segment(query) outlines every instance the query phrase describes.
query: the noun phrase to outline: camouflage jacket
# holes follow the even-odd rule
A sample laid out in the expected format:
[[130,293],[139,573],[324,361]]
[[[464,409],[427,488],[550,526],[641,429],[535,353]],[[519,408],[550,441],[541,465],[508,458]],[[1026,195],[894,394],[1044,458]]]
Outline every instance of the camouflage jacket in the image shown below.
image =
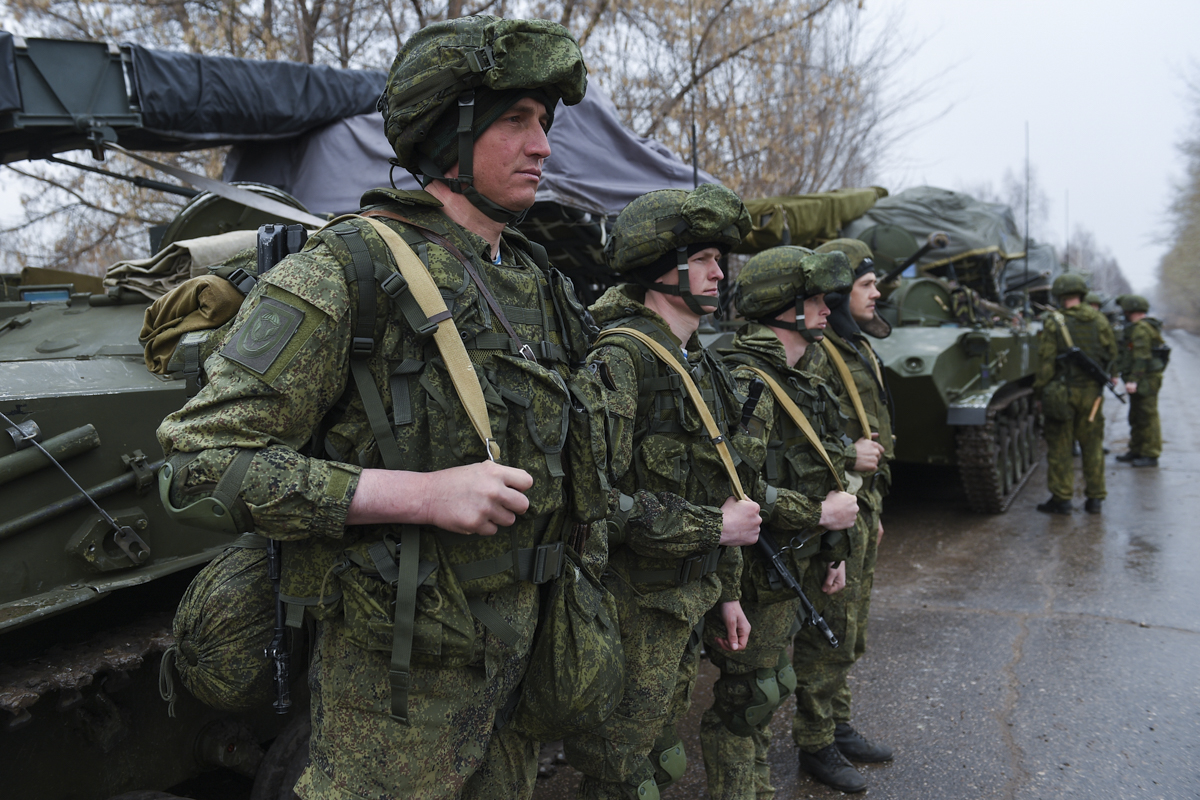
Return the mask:
[[[623,530],[610,535],[609,566],[638,588],[645,603],[695,623],[717,602],[739,599],[740,548],[724,548],[717,571],[683,584],[642,585],[635,573],[664,572],[678,568],[683,559],[712,554],[718,547],[722,525],[721,505],[733,494],[727,473],[676,373],[643,344],[630,336],[613,336],[599,341],[587,361],[612,391],[608,400],[609,479],[611,487],[634,500]],[[741,406],[731,378],[694,335],[687,344],[687,356],[663,319],[643,304],[644,289],[625,283],[609,289],[589,310],[602,329],[619,326],[635,327],[678,355],[701,391],[718,425],[727,432]],[[747,466],[738,469],[744,487],[753,485],[754,474]],[[754,441],[736,436],[730,438],[735,454]],[[614,490],[614,513],[619,498]]]
[[[831,553],[841,546],[844,536],[841,532],[828,532],[820,527],[821,505],[828,493],[839,487],[827,464],[768,389],[764,388],[748,427],[749,433],[765,443],[762,462],[755,464],[764,482],[778,492],[773,504],[764,503],[764,522],[781,546],[791,544],[795,574],[802,578],[809,558],[822,548]],[[806,416],[830,457],[844,484],[847,443],[840,434],[846,422],[829,384],[813,370],[820,369],[825,357],[819,346],[809,346],[797,365],[788,367],[783,344],[769,327],[749,322],[737,332],[730,347],[719,350],[742,394],[758,376],[751,368],[763,370],[779,383]],[[760,602],[794,598],[794,594],[772,581],[764,562],[755,555],[746,557],[747,566],[743,574],[743,592]],[[806,540],[810,546],[797,546]],[[829,560],[839,560],[840,553]]]
[[878,513],[881,509],[883,497],[887,494],[891,479],[890,462],[895,458],[895,443],[882,366],[865,335],[849,342],[827,328],[824,335],[840,352],[853,380],[871,428],[869,432],[863,431],[861,423],[839,374],[830,364],[828,369],[829,379],[837,394],[842,414],[847,420],[842,432],[852,441],[870,437],[870,433],[878,433],[878,442],[884,446],[884,456],[876,473],[853,473],[852,472],[857,455],[853,448],[847,453],[846,470],[858,476],[864,481],[856,495]]
[[[288,257],[260,279],[243,305],[220,349],[204,365],[210,381],[192,401],[164,421],[157,434],[167,456],[195,454],[176,474],[171,495],[181,501],[210,492],[242,448],[256,451],[239,494],[258,533],[284,540],[332,537],[338,548],[400,535],[400,525],[346,526],[347,513],[362,469],[384,466],[362,399],[350,375],[353,309],[357,308],[357,282],[346,283],[344,268],[351,260],[352,239],[337,232],[357,231],[375,263],[392,263],[386,245],[364,220],[314,234],[302,252]],[[490,537],[456,535],[430,527],[420,529],[421,562],[456,565],[493,559],[556,537],[566,498],[560,449],[566,437],[568,367],[563,337],[563,315],[552,301],[547,275],[535,264],[524,236],[506,228],[501,243],[502,265],[492,265],[486,241],[451,222],[428,193],[374,190],[363,197],[364,207],[386,208],[445,236],[473,261],[520,336],[542,356],[536,364],[520,357],[458,260],[439,245],[427,244],[412,226],[384,220],[414,245],[444,296],[482,383],[494,437],[498,440],[502,463],[523,468],[533,476],[529,508],[511,528]],[[461,403],[431,335],[423,334],[377,283],[374,347],[367,361],[406,469],[427,472],[485,460],[486,452]],[[452,594],[478,595],[513,583],[518,577],[510,570],[462,580]],[[282,319],[282,334],[264,356],[250,358],[242,345],[247,337]],[[315,433],[321,456],[308,454]],[[443,569],[435,580],[455,582]]]
[[1163,345],[1164,341],[1161,331],[1162,323],[1155,318],[1145,317],[1134,323],[1125,325],[1120,344],[1119,367],[1121,375],[1126,382],[1138,382],[1150,374],[1161,373],[1165,367],[1161,359],[1154,354],[1153,349]]
[[[1085,302],[1060,312],[1074,345],[1090,356],[1102,367],[1107,369],[1117,355],[1115,336],[1105,317]],[[1038,335],[1038,366],[1033,387],[1040,388],[1057,378],[1063,380],[1070,386],[1096,386],[1095,382],[1084,371],[1074,364],[1058,360],[1057,356],[1068,351],[1067,339],[1062,333],[1056,314],[1052,313],[1045,316],[1042,330]]]

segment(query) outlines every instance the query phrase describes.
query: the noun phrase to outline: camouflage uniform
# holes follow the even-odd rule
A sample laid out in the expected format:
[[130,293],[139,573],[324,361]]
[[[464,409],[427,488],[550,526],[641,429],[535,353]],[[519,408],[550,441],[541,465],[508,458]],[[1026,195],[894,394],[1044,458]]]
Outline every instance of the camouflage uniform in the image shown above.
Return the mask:
[[[234,503],[256,532],[284,541],[286,594],[341,597],[317,608],[316,644],[309,675],[312,692],[311,759],[295,790],[303,798],[379,798],[520,797],[532,794],[538,744],[504,723],[526,666],[538,619],[539,591],[520,556],[559,540],[567,515],[567,488],[561,463],[569,372],[566,333],[582,324],[556,292],[525,237],[505,228],[495,266],[488,241],[452,222],[431,194],[380,189],[363,196],[363,207],[401,215],[414,224],[386,221],[421,257],[448,304],[484,391],[491,426],[503,463],[524,468],[533,478],[528,511],[494,537],[457,535],[431,526],[390,524],[345,526],[362,469],[385,466],[376,430],[394,438],[400,469],[428,472],[484,461],[488,456],[452,383],[444,361],[407,289],[376,279],[374,329],[360,332],[359,280],[346,279],[346,266],[392,265],[390,251],[368,222],[359,219],[325,229],[257,281],[218,351],[205,364],[209,382],[196,398],[161,424],[158,437],[175,471],[170,497],[176,507],[212,493],[232,464],[251,457]],[[457,258],[442,246],[426,240],[416,225],[442,235],[467,256],[506,310],[518,336],[539,354],[538,362],[522,359]],[[472,18],[425,29],[405,45],[434,40],[433,54],[445,55],[436,37],[476,33],[487,26],[542,27],[565,42],[569,33],[549,23]],[[397,674],[393,660],[393,615],[416,594],[410,672]],[[420,543],[416,585],[385,579],[400,541]],[[364,344],[372,392],[349,379]],[[392,703],[407,684],[407,723],[396,719]],[[407,67],[403,48],[389,78],[389,92]],[[400,109],[391,108],[389,135],[406,165],[393,124]],[[371,397],[382,398],[383,409],[371,408]],[[576,46],[573,67],[584,69]],[[321,457],[309,455],[310,439]]]
[[1130,427],[1129,453],[1143,457],[1156,458],[1162,454],[1162,436],[1158,408],[1158,396],[1162,385],[1164,366],[1162,360],[1155,356],[1153,349],[1163,345],[1162,324],[1159,320],[1149,317],[1144,317],[1137,322],[1126,324],[1122,339],[1123,344],[1121,371],[1123,381],[1137,383],[1137,390],[1129,396],[1128,420]]
[[885,452],[876,473],[853,472],[857,452],[850,446],[845,462],[849,486],[859,499],[859,517],[849,533],[849,555],[846,561],[846,587],[831,596],[821,591],[826,571],[818,561],[810,565],[805,584],[806,592],[842,643],[835,650],[811,627],[801,631],[794,641],[793,664],[798,678],[797,709],[792,728],[793,741],[804,751],[814,752],[834,742],[835,726],[851,721],[851,694],[847,679],[850,669],[864,653],[883,499],[891,482],[889,462],[895,457],[891,420],[882,384],[882,368],[867,339],[861,336],[849,341],[828,330],[824,337],[839,351],[852,376],[872,430],[864,431],[849,394],[829,359],[823,359],[821,374],[836,391],[844,421],[843,435],[852,442],[877,433]]
[[[678,374],[642,342],[629,335],[616,334],[599,341],[587,361],[608,388],[609,481],[614,490],[608,540],[609,559],[604,581],[616,598],[626,662],[625,694],[613,715],[596,730],[564,740],[567,759],[583,775],[577,796],[588,799],[658,797],[658,789],[681,776],[687,761],[674,725],[688,708],[697,673],[701,624],[709,608],[739,598],[740,549],[719,547],[723,524],[722,504],[732,495],[731,481],[694,404],[687,398]],[[608,258],[614,271],[626,272],[667,260],[664,270],[675,265],[675,249],[686,265],[686,245],[718,242],[732,246],[749,227],[749,219],[738,197],[720,186],[703,186],[691,193],[669,189],[645,195],[626,208],[614,226]],[[695,336],[681,344],[664,319],[644,304],[646,288],[624,283],[608,290],[589,310],[601,328],[625,327],[639,330],[673,354],[690,373],[721,431],[733,430],[744,398],[737,395],[732,379]],[[761,445],[755,438],[735,435],[729,438],[735,453]],[[658,275],[635,274],[636,278],[650,284]],[[743,469],[743,486],[754,475]],[[668,239],[659,233],[678,226]]]
[[[1103,450],[1104,420],[1102,408],[1098,408],[1093,421],[1087,421],[1098,399],[1102,407],[1102,387],[1089,377],[1076,365],[1058,360],[1056,356],[1068,350],[1056,313],[1047,316],[1038,338],[1039,364],[1033,387],[1042,391],[1048,464],[1047,484],[1054,500],[1069,502],[1074,493],[1073,442],[1078,441],[1081,447],[1086,495],[1089,499],[1102,500],[1106,497]],[[1103,367],[1112,362],[1116,355],[1115,337],[1106,319],[1087,303],[1081,303],[1060,313],[1074,344]],[[1046,394],[1052,381],[1063,384],[1052,389],[1066,394],[1060,414],[1050,407]]]
[[[787,648],[798,626],[799,600],[754,548],[743,548],[742,606],[752,626],[748,648],[732,653],[719,649],[709,638],[714,619],[706,627],[706,650],[721,674],[714,686],[714,702],[701,719],[701,734],[710,797],[726,800],[766,800],[774,795],[767,758],[770,741],[769,723],[773,712],[793,690],[797,677],[788,661]],[[791,545],[788,555],[793,574],[803,579],[811,559],[820,564],[845,557],[842,532],[828,532],[819,526],[822,500],[839,487],[825,462],[767,389],[763,391],[749,429],[769,444],[759,473],[778,493],[773,506],[764,506],[764,519],[781,546]],[[755,367],[770,373],[802,410],[838,468],[845,460],[846,444],[839,434],[843,423],[834,394],[817,373],[826,357],[818,346],[809,346],[796,366],[789,368],[781,340],[766,326],[750,322],[737,332],[731,347],[720,351],[743,393],[758,376],[748,368]],[[757,710],[776,691],[779,699],[768,712]],[[757,724],[747,725],[746,712],[754,710]]]

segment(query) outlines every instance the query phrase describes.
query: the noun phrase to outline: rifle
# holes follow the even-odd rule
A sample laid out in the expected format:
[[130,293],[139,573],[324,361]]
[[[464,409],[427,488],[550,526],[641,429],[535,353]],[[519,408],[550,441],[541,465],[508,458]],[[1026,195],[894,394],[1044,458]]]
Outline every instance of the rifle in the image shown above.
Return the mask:
[[[799,580],[789,570],[784,558],[784,551],[778,545],[769,529],[760,527],[759,536],[754,546],[758,549],[759,553],[778,574],[781,581],[797,595],[810,624],[818,628],[828,641],[832,648],[837,648],[841,644],[824,619],[816,610],[804,591]],[[763,381],[756,378],[750,385],[747,400],[743,407],[740,425],[745,432],[764,388]]]
[[1073,363],[1089,378],[1107,388],[1113,393],[1122,404],[1126,403],[1125,397],[1117,391],[1111,380],[1111,376],[1092,358],[1077,346],[1072,346],[1064,352],[1059,354],[1056,358],[1065,363]]
[[[277,714],[287,714],[290,709],[290,655],[286,640],[286,606],[281,593],[282,558],[280,541],[268,538],[267,551],[268,577],[272,585],[275,602],[275,623],[272,640],[265,649],[264,654],[273,663],[273,680],[275,695],[273,706]],[[307,238],[307,231],[300,225],[267,224],[260,227],[257,239],[258,274],[259,278],[286,256],[301,249]],[[256,279],[243,273],[229,277],[232,282],[246,293],[252,288]]]

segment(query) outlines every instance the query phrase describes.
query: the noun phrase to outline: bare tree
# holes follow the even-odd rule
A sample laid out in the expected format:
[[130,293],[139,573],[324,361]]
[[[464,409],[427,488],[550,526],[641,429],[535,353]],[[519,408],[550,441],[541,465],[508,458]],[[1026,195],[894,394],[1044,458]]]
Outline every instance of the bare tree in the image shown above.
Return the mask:
[[1193,117],[1190,132],[1178,148],[1184,159],[1184,176],[1177,182],[1168,214],[1171,225],[1172,246],[1159,263],[1159,300],[1162,304],[1165,322],[1200,334],[1200,63],[1192,65],[1192,74],[1187,86]]

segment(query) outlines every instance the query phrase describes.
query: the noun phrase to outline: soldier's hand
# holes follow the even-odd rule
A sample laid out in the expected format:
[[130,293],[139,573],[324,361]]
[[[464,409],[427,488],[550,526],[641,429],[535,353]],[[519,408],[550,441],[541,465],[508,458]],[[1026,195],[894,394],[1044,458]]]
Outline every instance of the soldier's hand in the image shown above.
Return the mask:
[[819,524],[828,530],[844,530],[854,526],[859,510],[858,502],[855,495],[842,491],[830,491],[821,505],[821,516]]
[[831,595],[843,589],[846,584],[846,570],[845,561],[835,563],[828,565],[826,579],[821,588],[824,593]]
[[533,479],[526,471],[488,461],[427,473],[370,469],[363,470],[347,518],[347,524],[403,523],[432,525],[460,534],[494,535],[500,527],[512,526],[517,516],[528,510],[529,502],[523,493],[532,487]]
[[880,543],[884,534],[884,528],[881,519],[878,524],[877,537],[877,548]]
[[752,545],[757,541],[761,520],[759,513],[760,508],[757,503],[750,499],[738,500],[730,496],[721,507],[723,519],[720,541],[721,545],[739,546]]
[[883,446],[876,441],[879,433],[872,433],[870,438],[861,438],[855,442],[856,458],[854,470],[858,472],[874,472],[878,468],[880,460],[884,452]]
[[1137,390],[1137,382],[1126,382],[1125,387],[1127,394],[1136,394]]
[[751,627],[748,619],[744,613],[739,601],[732,601],[721,604],[721,615],[726,627],[726,637],[715,637],[715,643],[723,649],[730,651],[743,650],[747,645]]

